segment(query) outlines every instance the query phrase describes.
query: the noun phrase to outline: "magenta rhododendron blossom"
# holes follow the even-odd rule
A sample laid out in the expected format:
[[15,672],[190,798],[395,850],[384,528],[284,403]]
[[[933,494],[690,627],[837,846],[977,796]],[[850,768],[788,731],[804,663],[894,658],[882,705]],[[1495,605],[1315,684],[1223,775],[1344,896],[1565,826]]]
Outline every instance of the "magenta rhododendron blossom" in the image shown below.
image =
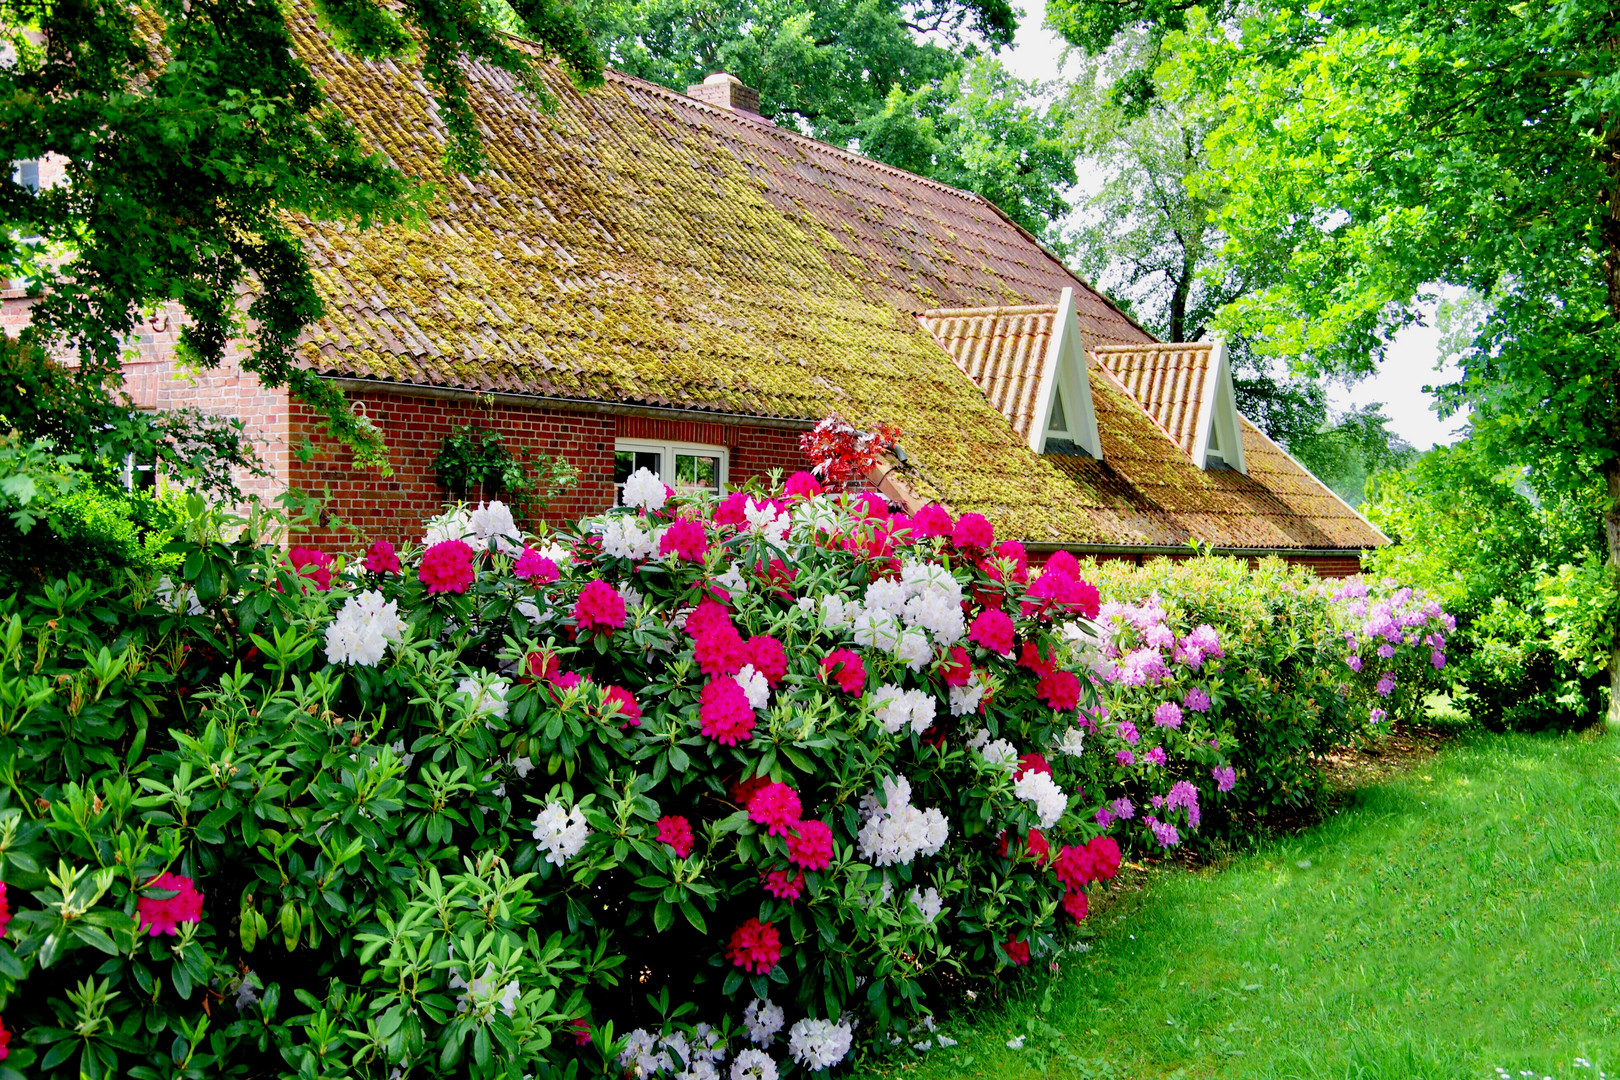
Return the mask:
[[751,665],[764,676],[772,688],[779,686],[788,669],[788,656],[785,648],[780,640],[770,635],[759,635],[749,639],[743,646],[743,655],[747,663]]
[[956,549],[982,552],[991,548],[994,543],[994,531],[990,523],[984,516],[977,513],[963,514],[957,522],[952,531],[952,544]]
[[828,676],[846,693],[857,694],[863,690],[866,679],[866,673],[863,662],[858,654],[848,649],[836,649],[823,658],[821,665],[823,673]]
[[518,578],[538,584],[545,584],[557,581],[561,575],[559,569],[554,561],[533,548],[526,546],[514,564],[513,572]]
[[635,727],[639,726],[643,713],[639,704],[629,691],[616,685],[610,685],[603,688],[604,706],[616,706],[621,728]]
[[701,733],[722,745],[733,746],[750,739],[757,722],[756,714],[745,692],[732,677],[721,676],[707,684],[701,694],[699,712]]
[[689,821],[685,816],[667,815],[658,819],[656,826],[656,840],[670,847],[676,857],[685,858],[691,855],[694,845],[694,835]]
[[424,552],[418,572],[419,580],[424,584],[429,595],[448,593],[463,594],[474,582],[473,549],[462,540],[445,540],[431,546]]
[[703,562],[709,549],[709,539],[704,525],[699,521],[681,518],[667,528],[660,540],[659,551],[661,555],[673,554],[682,560],[690,562]]
[[776,967],[781,955],[781,947],[779,934],[771,923],[761,921],[757,918],[751,918],[733,930],[727,949],[727,957],[735,966],[753,974],[766,974]]
[[[136,911],[139,924],[150,936],[177,935],[180,923],[200,923],[203,899],[191,878],[165,871],[149,882],[136,901]],[[162,899],[145,894],[152,890],[161,890],[174,894]]]
[[954,529],[955,523],[948,511],[936,503],[930,503],[920,508],[911,518],[911,529],[914,537],[918,539],[950,536]]
[[1203,713],[1207,712],[1211,704],[1211,700],[1203,689],[1198,687],[1193,687],[1187,691],[1183,698],[1182,705],[1188,711]]
[[789,871],[773,870],[762,875],[762,885],[765,891],[774,897],[791,901],[796,900],[801,896],[805,885],[803,870],[794,869]]
[[1153,721],[1156,726],[1175,729],[1180,727],[1183,721],[1183,714],[1181,708],[1173,702],[1163,702],[1156,706],[1153,715]]
[[1011,618],[999,609],[989,609],[982,612],[976,617],[969,630],[969,640],[978,645],[993,652],[1008,656],[1012,651],[1015,629]]
[[773,782],[755,791],[749,800],[747,809],[750,820],[766,827],[768,836],[790,835],[800,823],[801,805],[798,793],[784,783]]
[[330,568],[334,560],[332,555],[315,548],[294,546],[289,551],[288,562],[298,575],[313,582],[317,590],[326,591],[331,587],[332,573]]
[[834,850],[833,833],[831,827],[821,820],[810,819],[801,821],[796,830],[787,839],[789,861],[806,870],[819,871],[830,865]]
[[574,616],[581,631],[606,632],[621,628],[625,625],[627,614],[623,596],[611,585],[602,579],[594,579],[584,586],[575,605]]
[[1002,947],[1010,962],[1017,966],[1025,966],[1030,962],[1031,956],[1029,944],[1016,938],[1009,938]]
[[1230,791],[1235,786],[1236,772],[1231,766],[1212,768],[1211,773],[1217,784],[1217,791],[1223,793]]
[[784,496],[789,499],[798,498],[811,498],[822,494],[822,486],[812,473],[805,471],[799,471],[790,476],[784,486]]
[[367,572],[375,574],[393,573],[397,574],[402,573],[402,567],[394,545],[386,540],[378,539],[369,547],[362,565]]

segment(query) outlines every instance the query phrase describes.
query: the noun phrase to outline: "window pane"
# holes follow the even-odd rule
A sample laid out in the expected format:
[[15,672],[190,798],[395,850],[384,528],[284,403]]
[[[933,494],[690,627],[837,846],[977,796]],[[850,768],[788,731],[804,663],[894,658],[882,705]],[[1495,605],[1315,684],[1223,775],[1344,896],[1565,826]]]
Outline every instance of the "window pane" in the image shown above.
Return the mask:
[[631,474],[644,467],[655,475],[662,475],[661,456],[658,452],[622,450],[617,450],[615,454],[614,483],[622,485]]
[[704,488],[718,492],[720,481],[720,462],[718,457],[705,455],[676,454],[676,484],[685,488]]
[[1067,432],[1067,426],[1061,389],[1054,396],[1050,426],[1050,430],[1061,432]]

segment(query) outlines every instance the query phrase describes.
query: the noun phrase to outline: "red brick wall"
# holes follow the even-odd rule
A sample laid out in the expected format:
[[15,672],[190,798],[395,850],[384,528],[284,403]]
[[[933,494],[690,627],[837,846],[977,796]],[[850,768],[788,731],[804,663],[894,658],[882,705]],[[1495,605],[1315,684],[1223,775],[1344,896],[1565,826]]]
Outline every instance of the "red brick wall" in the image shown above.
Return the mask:
[[[332,510],[366,537],[400,541],[420,539],[423,520],[439,512],[449,496],[438,484],[431,463],[454,426],[473,424],[498,432],[509,449],[566,457],[579,473],[580,481],[553,504],[547,516],[555,524],[605,510],[612,502],[613,445],[617,437],[726,446],[730,453],[729,481],[736,485],[775,466],[792,471],[809,465],[797,448],[798,432],[720,424],[570,412],[512,404],[419,397],[368,390],[348,393],[383,431],[394,474],[386,477],[354,467],[351,454],[322,433],[316,415],[304,404],[293,401],[289,435],[295,445],[308,438],[318,452],[309,463],[291,458],[287,474],[289,486],[312,495],[332,494]],[[337,539],[324,530],[311,539]]]
[[[1338,578],[1352,576],[1361,572],[1359,556],[1352,555],[1336,556],[1303,555],[1296,556],[1278,552],[1287,564],[1310,568],[1320,578]],[[1188,555],[1109,553],[1089,554],[1082,557],[1100,563],[1121,560],[1138,566],[1155,559],[1184,559],[1192,556]],[[1043,563],[1048,556],[1033,556],[1032,562]],[[1253,568],[1260,561],[1256,558],[1248,558],[1248,563]]]

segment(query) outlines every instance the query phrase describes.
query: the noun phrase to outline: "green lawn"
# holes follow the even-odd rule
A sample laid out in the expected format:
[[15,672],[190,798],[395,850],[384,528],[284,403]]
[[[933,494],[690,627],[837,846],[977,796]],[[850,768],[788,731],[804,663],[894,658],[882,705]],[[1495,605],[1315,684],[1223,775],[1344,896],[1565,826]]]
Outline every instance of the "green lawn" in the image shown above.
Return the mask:
[[[1599,1067],[1620,1076],[1620,741],[1593,737],[1477,736],[1463,740],[1391,781],[1365,789],[1324,825],[1206,872],[1161,871],[1098,912],[1090,951],[1066,954],[1056,980],[1027,979],[1000,1002],[941,1018],[960,1045],[915,1059],[881,1062],[866,1074],[911,1077],[1181,1077],[1495,1080],[1497,1066],[1559,1077],[1597,1077]],[[1021,1050],[1006,1046],[1018,1034],[1026,1038]]]

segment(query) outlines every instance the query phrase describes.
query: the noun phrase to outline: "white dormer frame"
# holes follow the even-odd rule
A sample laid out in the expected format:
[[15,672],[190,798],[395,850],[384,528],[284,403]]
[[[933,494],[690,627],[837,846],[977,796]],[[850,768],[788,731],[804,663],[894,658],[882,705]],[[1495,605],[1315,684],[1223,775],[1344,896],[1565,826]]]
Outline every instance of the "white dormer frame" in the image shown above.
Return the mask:
[[1241,473],[1246,473],[1241,425],[1236,408],[1227,347],[1224,339],[1217,338],[1213,344],[1200,400],[1201,408],[1192,456],[1199,468],[1209,469],[1212,458]]
[[[1028,445],[1036,453],[1045,453],[1048,437],[1067,439],[1100,461],[1103,456],[1090,387],[1088,359],[1077,321],[1072,288],[1063,288],[1059,301],[1045,358],[1028,437]],[[1065,430],[1052,428],[1056,403],[1060,400],[1063,407]]]

